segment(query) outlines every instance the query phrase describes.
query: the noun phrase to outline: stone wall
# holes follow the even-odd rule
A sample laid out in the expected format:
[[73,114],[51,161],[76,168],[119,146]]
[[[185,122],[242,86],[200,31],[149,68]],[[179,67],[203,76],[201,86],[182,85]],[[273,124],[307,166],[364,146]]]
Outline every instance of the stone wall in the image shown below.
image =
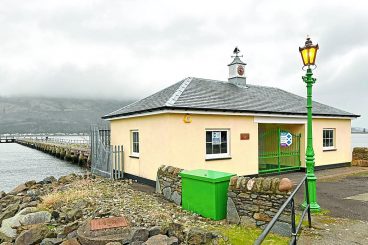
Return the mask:
[[[269,222],[289,196],[293,185],[289,179],[285,178],[280,180],[279,178],[253,178],[235,176],[231,178],[229,186],[227,208],[227,218],[228,222],[237,224],[242,223],[252,223],[258,226],[262,226]],[[290,217],[285,214],[281,219],[285,222],[289,222]]]
[[158,170],[157,175],[156,188],[156,192],[162,194],[163,194],[164,198],[177,204],[177,205],[181,205],[182,197],[182,182],[181,177],[179,174],[183,169],[165,165],[162,165]]
[[368,167],[368,148],[364,147],[356,147],[353,149],[352,164],[354,166]]

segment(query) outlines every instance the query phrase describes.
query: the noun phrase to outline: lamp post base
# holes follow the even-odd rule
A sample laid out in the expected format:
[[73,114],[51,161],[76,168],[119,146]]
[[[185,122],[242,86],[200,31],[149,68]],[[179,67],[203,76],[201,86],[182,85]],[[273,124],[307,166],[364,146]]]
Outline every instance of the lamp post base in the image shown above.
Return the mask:
[[[320,212],[321,209],[319,204],[317,202],[316,182],[317,179],[315,175],[313,174],[308,174],[307,172],[307,179],[309,196],[310,206],[311,212]],[[307,205],[307,200],[305,195],[305,199],[302,205],[301,205],[304,209]]]

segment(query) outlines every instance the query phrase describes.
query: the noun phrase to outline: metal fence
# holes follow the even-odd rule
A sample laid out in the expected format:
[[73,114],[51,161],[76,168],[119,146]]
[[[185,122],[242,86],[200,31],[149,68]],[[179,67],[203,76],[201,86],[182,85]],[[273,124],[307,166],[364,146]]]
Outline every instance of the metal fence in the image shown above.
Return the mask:
[[[293,245],[297,245],[297,237],[302,227],[303,221],[307,213],[308,221],[308,227],[311,228],[312,224],[310,204],[309,198],[308,181],[307,176],[305,176],[298,185],[289,197],[281,207],[273,218],[264,229],[263,231],[254,243],[254,245],[259,245],[263,242],[266,237],[270,232],[272,228],[280,217],[283,211],[290,205],[291,213],[291,239],[289,244]],[[303,211],[298,224],[296,224],[295,203],[294,199],[295,195],[301,188],[304,184],[305,188],[306,206]]]
[[97,127],[93,126],[91,130],[91,173],[104,177],[115,179],[120,179],[124,177],[124,155],[123,146],[113,146],[109,145],[111,140],[106,136],[108,130],[99,130]]

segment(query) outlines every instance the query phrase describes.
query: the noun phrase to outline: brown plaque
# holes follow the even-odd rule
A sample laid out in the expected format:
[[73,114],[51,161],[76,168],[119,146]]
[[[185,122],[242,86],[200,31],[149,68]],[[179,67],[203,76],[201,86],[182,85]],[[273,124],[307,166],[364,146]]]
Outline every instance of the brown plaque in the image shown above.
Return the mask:
[[114,217],[110,218],[106,218],[96,219],[91,220],[90,225],[91,228],[89,229],[92,231],[98,230],[115,228],[124,227],[128,226],[128,223],[125,217]]
[[240,140],[249,140],[250,136],[249,133],[241,133],[240,136]]

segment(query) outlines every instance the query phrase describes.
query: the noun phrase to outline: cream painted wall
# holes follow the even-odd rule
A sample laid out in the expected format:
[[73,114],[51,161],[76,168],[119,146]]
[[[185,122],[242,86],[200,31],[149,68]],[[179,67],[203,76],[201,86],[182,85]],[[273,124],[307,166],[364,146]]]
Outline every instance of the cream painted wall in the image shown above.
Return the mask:
[[[351,119],[313,119],[313,143],[315,155],[316,166],[339,163],[351,162],[352,158],[351,143]],[[323,151],[323,128],[335,128],[335,138],[336,150],[332,151]]]
[[[258,123],[254,122],[254,116],[224,115],[211,115],[191,114],[192,123],[183,123],[184,114],[162,114],[111,120],[111,145],[124,145],[124,154],[125,172],[148,179],[155,180],[158,167],[163,164],[171,165],[189,170],[198,168],[215,170],[233,173],[240,175],[258,174]],[[314,119],[313,123],[314,131],[314,145],[316,161],[316,166],[328,164],[351,162],[351,119]],[[221,160],[205,160],[205,133],[205,129],[230,129],[230,149],[231,159]],[[324,151],[322,146],[323,128],[336,128],[336,151]],[[306,128],[304,124],[290,125],[283,124],[281,128],[288,129],[294,133],[302,133],[301,146],[301,158],[302,166],[306,166],[304,157],[306,142],[305,133]],[[131,149],[130,130],[139,130],[140,144],[140,154],[139,158],[130,157]],[[250,140],[240,140],[240,133],[250,133]],[[270,123],[267,127],[272,126]]]
[[[258,124],[253,122],[253,117],[235,116],[203,115],[191,115],[192,123],[183,123],[184,114],[162,114],[158,115],[130,118],[111,121],[111,143],[114,145],[123,145],[125,150],[124,160],[126,173],[135,175],[153,180],[155,180],[158,167],[163,164],[171,165],[189,170],[198,168],[215,170],[245,175],[258,174]],[[205,160],[205,129],[230,129],[230,151],[231,159],[221,160]],[[130,140],[130,130],[139,129],[140,145],[140,154],[139,159],[128,157],[131,151]],[[250,140],[240,140],[240,133],[250,133]]]

